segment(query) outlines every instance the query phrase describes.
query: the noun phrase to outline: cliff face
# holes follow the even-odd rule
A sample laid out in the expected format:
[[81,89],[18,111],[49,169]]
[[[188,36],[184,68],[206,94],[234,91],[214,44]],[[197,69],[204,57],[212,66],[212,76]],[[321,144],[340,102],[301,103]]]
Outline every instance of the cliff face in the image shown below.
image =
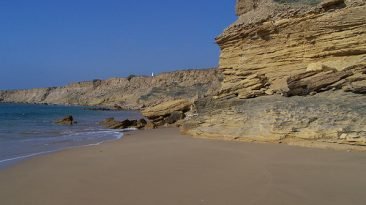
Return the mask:
[[366,95],[366,11],[365,0],[318,0],[297,0],[293,1],[281,0],[237,0],[237,9],[238,19],[216,39],[221,49],[220,68],[224,76],[222,87],[218,95],[211,99],[207,98],[196,103],[197,113],[184,127],[185,132],[198,136],[220,137],[224,136],[228,138],[252,141],[274,141],[281,142],[298,141],[305,142],[312,141],[352,145],[366,145],[366,112],[365,107]]
[[[219,97],[233,97],[246,98],[275,92],[287,95],[300,95],[332,89],[342,89],[361,91],[366,87],[365,67],[366,63],[366,6],[349,6],[342,0],[332,0],[330,1],[322,2],[314,6],[307,6],[297,5],[290,9],[283,10],[291,5],[284,5],[272,2],[273,6],[269,6],[270,1],[265,1],[263,14],[265,21],[259,17],[249,23],[243,19],[247,20],[255,12],[262,13],[261,8],[256,9],[242,15],[235,24],[230,27],[216,39],[222,50],[220,61],[220,68],[225,76],[222,89]],[[237,3],[247,2],[250,0],[244,0]]]
[[32,103],[67,104],[68,105],[80,105],[99,106],[116,107],[126,109],[139,109],[146,106],[152,106],[166,101],[178,99],[194,99],[201,96],[215,92],[219,89],[220,83],[220,73],[215,69],[209,69],[205,70],[191,70],[163,73],[155,77],[134,77],[130,79],[126,78],[116,78],[105,80],[98,80],[76,83],[61,87],[34,89],[26,90],[0,91],[0,101],[5,102]]

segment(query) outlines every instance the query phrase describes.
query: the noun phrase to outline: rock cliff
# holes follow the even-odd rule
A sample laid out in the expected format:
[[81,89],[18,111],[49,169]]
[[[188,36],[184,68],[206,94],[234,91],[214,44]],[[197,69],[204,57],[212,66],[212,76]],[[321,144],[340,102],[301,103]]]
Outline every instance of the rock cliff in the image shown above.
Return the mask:
[[62,87],[58,87],[34,89],[24,90],[0,91],[0,102],[35,103],[62,104],[71,105],[103,106],[106,107],[111,107],[125,109],[138,109],[153,106],[166,101],[181,99],[193,100],[206,94],[217,92],[220,86],[221,74],[215,69],[204,69],[202,70],[187,70],[167,73],[163,73],[154,77],[142,77],[116,78],[105,80],[98,80],[75,83]]
[[354,147],[358,145],[364,150],[366,143],[366,12],[365,0],[237,0],[237,8],[238,20],[226,29],[216,40],[221,49],[219,70],[225,75],[218,95],[208,98],[201,99],[195,103],[196,108],[195,115],[183,125],[184,132],[201,137],[221,137],[249,141],[270,141],[303,144],[319,142],[327,145],[344,144]]
[[[331,89],[342,89],[363,93],[366,86],[365,66],[366,62],[366,12],[365,1],[354,1],[330,0],[322,1],[314,5],[309,3],[318,1],[295,1],[291,4],[284,4],[269,0],[238,0],[238,13],[242,14],[236,22],[217,38],[217,42],[221,48],[222,52],[220,58],[220,68],[225,76],[222,89],[218,97],[228,97],[249,98],[255,96],[277,93],[288,95],[303,95],[312,92],[319,92]],[[248,11],[240,8],[245,4],[245,8],[253,8],[247,5],[248,2],[257,2],[257,7]]]

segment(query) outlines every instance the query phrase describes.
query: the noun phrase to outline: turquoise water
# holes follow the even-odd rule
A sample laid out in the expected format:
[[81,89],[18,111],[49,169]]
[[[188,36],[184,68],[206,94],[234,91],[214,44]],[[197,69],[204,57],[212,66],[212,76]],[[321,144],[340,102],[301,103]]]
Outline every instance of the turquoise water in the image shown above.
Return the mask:
[[[114,130],[104,129],[97,124],[107,117],[114,117],[119,120],[130,119],[135,119],[141,117],[140,113],[133,111],[97,111],[87,110],[83,107],[69,106],[41,105],[17,104],[0,104],[0,168],[37,155],[44,154],[65,149],[67,148],[100,144],[105,141],[120,139],[123,135],[121,130]],[[72,126],[61,126],[54,123],[57,119],[62,118],[67,115],[72,115],[78,123]]]

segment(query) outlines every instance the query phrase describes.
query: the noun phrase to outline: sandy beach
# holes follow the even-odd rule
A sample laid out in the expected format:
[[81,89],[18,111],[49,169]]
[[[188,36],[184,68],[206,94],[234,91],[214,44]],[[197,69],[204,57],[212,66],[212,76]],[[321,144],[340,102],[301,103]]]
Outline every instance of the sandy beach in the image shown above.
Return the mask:
[[163,128],[163,129],[140,131],[127,133],[123,139],[113,142],[108,142],[98,146],[78,148],[38,157],[20,163],[0,171],[0,204],[9,205],[63,205],[67,204],[90,205],[122,205],[144,205],[148,204],[169,205],[208,204],[212,205],[261,204],[292,204],[332,204],[366,204],[366,154],[361,152],[352,152],[305,148],[284,145],[244,143],[197,139],[180,135],[177,128]]

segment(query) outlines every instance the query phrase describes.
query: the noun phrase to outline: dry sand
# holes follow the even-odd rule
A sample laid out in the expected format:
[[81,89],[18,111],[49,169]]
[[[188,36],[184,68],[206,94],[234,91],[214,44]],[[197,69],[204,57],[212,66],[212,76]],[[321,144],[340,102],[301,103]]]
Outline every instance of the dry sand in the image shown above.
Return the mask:
[[196,139],[180,135],[177,129],[173,128],[162,129],[130,133],[121,140],[92,147],[77,148],[32,159],[0,171],[0,205],[7,205],[118,205],[186,205],[205,204],[214,205],[259,204],[284,205],[319,204],[323,205],[350,204],[366,204],[366,153],[303,148],[284,145],[243,143]]

